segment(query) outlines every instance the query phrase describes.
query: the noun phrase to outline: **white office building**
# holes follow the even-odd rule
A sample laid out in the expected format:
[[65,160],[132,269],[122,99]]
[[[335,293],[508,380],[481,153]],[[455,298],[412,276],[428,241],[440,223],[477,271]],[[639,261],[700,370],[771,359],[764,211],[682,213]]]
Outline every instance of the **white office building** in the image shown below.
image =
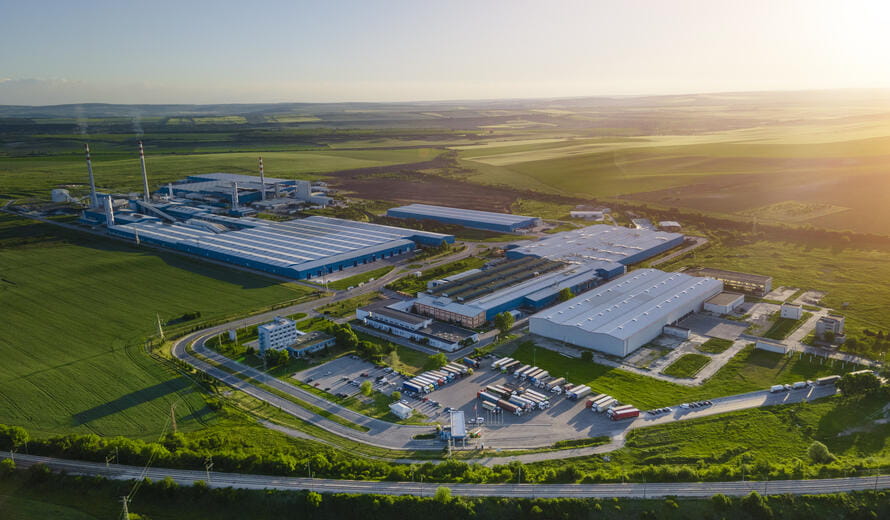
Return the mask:
[[723,284],[719,280],[694,277],[679,273],[668,273],[653,269],[639,269],[558,305],[531,316],[529,322],[531,333],[618,356],[624,357],[659,336],[666,325],[673,324],[692,312],[701,311],[705,301],[722,292]]
[[267,349],[279,350],[284,349],[295,343],[300,335],[295,322],[282,317],[276,317],[273,321],[258,326],[258,341],[260,354],[263,355]]

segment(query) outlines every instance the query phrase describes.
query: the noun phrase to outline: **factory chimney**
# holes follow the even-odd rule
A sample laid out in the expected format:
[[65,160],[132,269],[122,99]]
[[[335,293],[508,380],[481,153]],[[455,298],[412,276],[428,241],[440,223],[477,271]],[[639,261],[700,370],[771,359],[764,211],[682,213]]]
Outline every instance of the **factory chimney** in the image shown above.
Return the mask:
[[266,187],[264,174],[264,170],[263,161],[262,157],[259,157],[259,169],[261,184],[261,200],[265,200],[266,196]]
[[172,183],[168,183],[168,200],[173,199],[174,197],[174,192]]
[[90,156],[90,149],[88,144],[85,144],[86,162],[88,171],[90,188],[90,208],[98,208],[99,204],[97,196]]
[[105,197],[105,204],[106,224],[108,228],[115,225],[114,213],[112,199],[110,195]]
[[233,210],[237,210],[239,206],[237,205],[239,204],[238,197],[238,187],[237,182],[233,182],[232,204],[232,208]]
[[144,194],[143,201],[150,204],[151,200],[147,176],[144,154],[144,150],[142,141],[138,141],[138,145],[139,157],[140,161],[143,180],[144,188]]

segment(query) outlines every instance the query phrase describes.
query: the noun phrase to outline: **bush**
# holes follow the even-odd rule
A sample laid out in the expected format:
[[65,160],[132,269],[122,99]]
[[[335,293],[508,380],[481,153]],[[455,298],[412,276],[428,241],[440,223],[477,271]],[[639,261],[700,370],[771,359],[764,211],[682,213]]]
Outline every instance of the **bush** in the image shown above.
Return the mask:
[[394,401],[399,401],[400,399],[401,401],[402,395],[400,391],[395,391],[393,392],[392,392],[391,396]]
[[593,360],[593,354],[590,350],[586,350],[581,353],[581,360],[587,362],[592,362]]
[[450,502],[452,498],[450,488],[443,486],[439,486],[436,490],[434,497],[435,501],[445,504]]
[[830,452],[826,445],[818,441],[814,441],[808,448],[808,454],[811,460],[817,463],[826,464],[836,461],[836,457],[832,454]]
[[361,383],[360,388],[361,393],[366,396],[370,396],[372,394],[373,390],[373,386],[370,380],[366,380]]
[[0,463],[0,477],[10,475],[14,471],[16,467],[14,461],[11,459],[3,459]]

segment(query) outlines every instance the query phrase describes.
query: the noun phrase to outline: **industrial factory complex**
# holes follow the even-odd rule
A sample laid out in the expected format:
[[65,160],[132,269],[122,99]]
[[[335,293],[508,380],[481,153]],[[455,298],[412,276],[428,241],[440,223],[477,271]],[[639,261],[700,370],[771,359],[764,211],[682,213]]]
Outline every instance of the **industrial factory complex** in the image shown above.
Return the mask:
[[615,356],[624,357],[661,334],[664,327],[678,321],[686,315],[701,310],[705,301],[721,293],[723,288],[722,282],[709,278],[699,278],[679,273],[668,273],[653,269],[640,269],[530,317],[529,324],[531,333],[580,346],[595,349]]
[[471,228],[500,232],[512,233],[531,228],[541,224],[541,219],[534,217],[447,207],[422,204],[413,204],[396,208],[392,208],[387,211],[387,216],[395,218],[421,220],[429,220]]

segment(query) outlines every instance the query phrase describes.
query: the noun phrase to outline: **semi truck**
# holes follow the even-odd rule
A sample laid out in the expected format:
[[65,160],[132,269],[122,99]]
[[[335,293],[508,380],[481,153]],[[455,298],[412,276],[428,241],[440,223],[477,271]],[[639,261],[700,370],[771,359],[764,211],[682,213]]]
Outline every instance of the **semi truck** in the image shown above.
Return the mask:
[[824,377],[818,379],[816,383],[821,386],[832,384],[834,384],[842,377],[838,375],[832,375]]
[[566,394],[569,399],[576,400],[586,395],[592,391],[587,385],[581,385],[568,390]]
[[466,366],[474,368],[479,368],[479,362],[473,358],[465,357],[462,361]]
[[541,385],[549,376],[549,372],[543,369],[538,372],[530,377],[530,378],[535,385]]
[[491,367],[493,369],[499,369],[505,364],[514,360],[512,359],[514,358],[504,357],[492,362]]
[[607,398],[595,403],[595,408],[594,408],[596,412],[601,413],[607,410],[613,405],[617,403],[617,399],[610,397]]
[[410,381],[404,381],[402,387],[403,391],[415,393],[424,393],[424,389],[419,385]]
[[519,378],[517,377],[522,377],[522,374],[526,371],[532,368],[532,366],[527,364],[523,365],[522,365],[513,372],[513,376]]
[[537,375],[544,371],[545,370],[536,367],[528,372],[523,376],[528,379],[533,380],[537,377]]
[[616,402],[611,408],[606,411],[611,415],[617,413],[623,412],[623,411],[636,408],[632,405],[620,405]]
[[521,366],[521,362],[517,360],[512,360],[499,367],[502,372],[512,373]]
[[497,406],[504,410],[517,416],[522,416],[522,408],[516,405],[504,400],[497,400],[496,402]]
[[554,388],[559,386],[565,383],[566,379],[562,377],[546,382],[545,388],[549,391],[552,391]]
[[477,393],[477,398],[484,401],[497,402],[500,398],[498,395],[487,392],[483,390],[478,392]]
[[494,404],[495,403],[488,400],[484,400],[482,403],[482,408],[490,412],[495,413],[497,413],[501,410]]
[[636,408],[631,407],[631,408],[621,410],[610,414],[611,420],[616,421],[621,420],[638,417],[640,415],[640,411]]
[[593,408],[594,405],[600,400],[606,397],[608,397],[607,394],[599,394],[591,398],[586,401],[585,406],[587,408]]

